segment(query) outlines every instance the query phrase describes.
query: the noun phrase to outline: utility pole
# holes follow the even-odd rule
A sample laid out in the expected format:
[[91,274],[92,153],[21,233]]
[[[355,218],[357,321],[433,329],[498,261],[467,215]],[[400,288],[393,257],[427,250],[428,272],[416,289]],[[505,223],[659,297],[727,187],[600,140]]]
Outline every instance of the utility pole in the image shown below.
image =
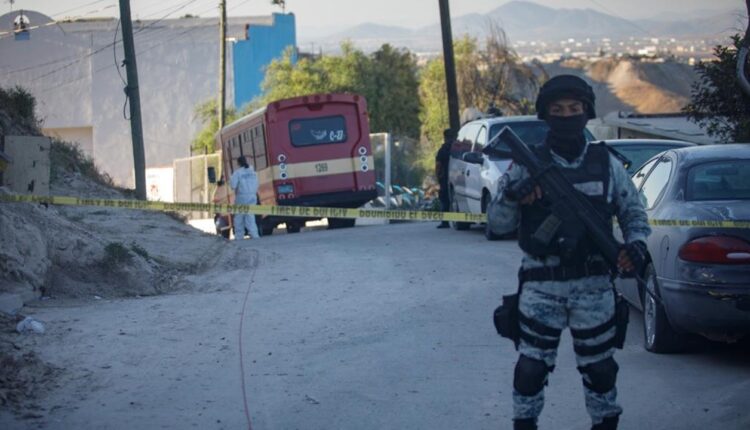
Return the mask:
[[219,5],[220,9],[220,47],[219,80],[219,91],[218,114],[218,125],[220,130],[224,127],[225,121],[225,87],[226,73],[225,69],[226,53],[226,0],[221,0]]
[[454,55],[452,41],[452,35],[449,6],[449,0],[439,0],[442,35],[442,39],[448,101],[449,119],[451,134],[451,138],[457,135],[460,125],[458,109],[458,99],[456,79]]
[[145,167],[145,159],[142,128],[137,67],[132,28],[130,7],[129,0],[119,0],[120,15],[122,30],[122,37],[124,49],[124,63],[126,67],[127,84],[125,91],[129,101],[130,111],[131,131],[136,191],[136,198],[140,200],[146,200]]

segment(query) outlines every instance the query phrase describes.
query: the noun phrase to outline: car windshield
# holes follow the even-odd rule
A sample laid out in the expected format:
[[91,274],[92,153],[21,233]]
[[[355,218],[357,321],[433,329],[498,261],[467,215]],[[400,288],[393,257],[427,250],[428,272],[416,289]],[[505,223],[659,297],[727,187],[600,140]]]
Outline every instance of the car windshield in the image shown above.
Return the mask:
[[687,178],[687,200],[750,200],[750,160],[727,160],[702,164],[693,167],[689,170]]
[[637,145],[631,144],[625,144],[619,145],[613,144],[612,147],[621,154],[631,161],[631,163],[628,169],[628,173],[632,175],[635,171],[641,167],[644,163],[657,154],[676,147],[680,147],[680,145],[650,144]]
[[[490,134],[490,138],[493,138],[506,126],[510,127],[513,131],[522,141],[528,145],[540,145],[545,141],[549,128],[546,122],[541,120],[534,120],[530,121],[505,122],[492,125]],[[586,128],[584,131],[587,141],[591,141],[595,140],[593,136]],[[509,150],[506,144],[494,144],[494,148]]]

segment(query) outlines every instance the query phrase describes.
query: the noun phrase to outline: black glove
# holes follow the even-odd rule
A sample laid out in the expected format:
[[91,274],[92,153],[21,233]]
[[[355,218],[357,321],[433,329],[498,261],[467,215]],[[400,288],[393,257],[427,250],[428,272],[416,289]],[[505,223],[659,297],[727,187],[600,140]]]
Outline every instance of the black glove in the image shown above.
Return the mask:
[[647,258],[647,245],[641,241],[636,241],[634,242],[628,243],[621,246],[621,250],[624,250],[627,256],[634,267],[634,271],[623,273],[626,275],[634,275],[642,272]]
[[504,190],[504,195],[508,200],[513,201],[518,201],[531,194],[535,191],[536,183],[532,178],[527,178],[522,180],[509,183],[505,191]]

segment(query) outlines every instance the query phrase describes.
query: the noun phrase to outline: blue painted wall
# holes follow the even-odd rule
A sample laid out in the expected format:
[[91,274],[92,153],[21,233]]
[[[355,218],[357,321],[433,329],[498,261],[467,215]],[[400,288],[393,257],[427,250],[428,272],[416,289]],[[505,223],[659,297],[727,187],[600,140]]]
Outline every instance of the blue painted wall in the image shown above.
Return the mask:
[[[261,84],[265,75],[265,68],[274,59],[281,58],[285,50],[289,47],[296,47],[296,27],[294,14],[281,14],[273,13],[273,25],[269,26],[263,25],[250,25],[247,31],[247,39],[235,42],[233,46],[234,98],[234,107],[239,108],[261,94]],[[296,61],[296,52],[291,60]]]

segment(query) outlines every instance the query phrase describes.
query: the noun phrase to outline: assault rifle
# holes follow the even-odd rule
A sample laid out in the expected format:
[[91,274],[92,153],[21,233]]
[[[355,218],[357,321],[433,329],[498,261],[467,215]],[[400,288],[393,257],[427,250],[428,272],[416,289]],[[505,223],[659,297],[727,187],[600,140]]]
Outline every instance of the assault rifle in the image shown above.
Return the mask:
[[[549,210],[559,221],[555,227],[570,223],[581,225],[585,228],[585,232],[598,248],[607,263],[612,269],[613,273],[619,273],[617,263],[621,245],[602,227],[605,223],[597,222],[598,213],[590,201],[577,191],[567,178],[563,175],[559,167],[553,163],[543,163],[511,129],[506,126],[488,142],[483,152],[487,154],[508,158],[509,156],[526,168],[531,176],[544,192],[544,197],[550,204]],[[520,332],[518,302],[522,283],[519,283],[519,289],[516,294],[504,296],[502,305],[495,310],[494,323],[499,335],[512,339],[518,348]],[[621,296],[616,295],[615,312],[616,327],[615,347],[623,348],[628,321],[629,307]],[[643,282],[636,273],[636,280]],[[648,294],[653,296],[652,292],[645,288]],[[505,144],[510,151],[504,148]]]
[[[563,175],[559,167],[553,163],[543,163],[507,125],[489,142],[485,150],[488,155],[511,156],[514,161],[524,166],[543,191],[546,199],[550,202],[550,212],[560,220],[562,224],[575,223],[584,227],[587,234],[598,248],[607,263],[617,272],[617,263],[621,245],[611,237],[611,233],[602,228],[602,223],[597,221],[598,213],[590,201],[577,191],[567,178]],[[510,152],[503,148],[506,144]]]

